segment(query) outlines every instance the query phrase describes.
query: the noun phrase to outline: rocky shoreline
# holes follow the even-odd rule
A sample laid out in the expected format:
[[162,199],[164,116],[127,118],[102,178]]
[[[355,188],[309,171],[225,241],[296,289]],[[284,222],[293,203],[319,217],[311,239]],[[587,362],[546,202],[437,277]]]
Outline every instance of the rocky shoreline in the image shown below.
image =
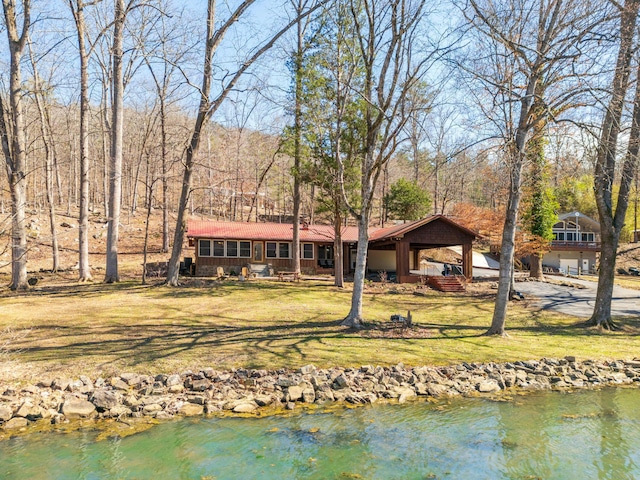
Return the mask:
[[468,364],[440,367],[405,367],[401,364],[391,367],[374,367],[318,369],[311,364],[294,371],[283,369],[274,371],[241,369],[218,371],[210,368],[197,372],[186,371],[180,374],[154,376],[126,373],[107,379],[100,378],[93,380],[83,375],[76,379],[43,379],[36,385],[28,385],[19,389],[0,385],[0,427],[7,435],[27,430],[30,426],[46,424],[60,425],[79,420],[143,418],[169,419],[178,416],[193,416],[218,413],[257,414],[278,408],[292,409],[301,404],[324,404],[330,402],[345,402],[351,404],[368,404],[383,400],[404,402],[415,397],[449,397],[461,395],[490,395],[513,390],[570,390],[612,385],[640,384],[640,359],[601,361],[586,360],[578,361],[572,356],[559,359],[549,358],[508,363]]

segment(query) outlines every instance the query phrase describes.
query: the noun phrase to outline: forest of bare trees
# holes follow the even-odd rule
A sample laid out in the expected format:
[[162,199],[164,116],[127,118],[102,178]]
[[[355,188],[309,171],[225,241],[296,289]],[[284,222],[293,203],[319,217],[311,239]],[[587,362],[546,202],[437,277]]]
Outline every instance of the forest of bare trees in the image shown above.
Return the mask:
[[[390,221],[384,198],[399,179],[406,179],[428,194],[432,213],[498,212],[502,221],[500,242],[503,255],[493,333],[503,333],[513,265],[522,219],[543,215],[530,209],[544,201],[553,201],[555,213],[575,209],[599,219],[610,247],[605,270],[613,272],[618,242],[629,240],[637,224],[638,57],[637,0],[621,4],[608,0],[522,0],[426,2],[422,0],[315,0],[182,2],[175,0],[3,0],[0,89],[0,129],[6,173],[0,180],[0,263],[11,272],[11,289],[27,289],[31,215],[47,216],[46,244],[51,246],[51,270],[59,269],[57,237],[61,215],[77,218],[79,281],[95,279],[88,255],[92,242],[87,222],[100,221],[106,226],[105,282],[117,282],[120,215],[162,214],[161,251],[170,256],[168,282],[176,285],[186,219],[190,215],[233,221],[306,221],[359,225],[361,234],[355,288],[363,281],[367,226]],[[355,298],[347,324],[357,325],[361,318],[361,306]],[[599,305],[598,324],[608,324],[608,309]],[[544,237],[544,232],[532,231],[530,237]]]

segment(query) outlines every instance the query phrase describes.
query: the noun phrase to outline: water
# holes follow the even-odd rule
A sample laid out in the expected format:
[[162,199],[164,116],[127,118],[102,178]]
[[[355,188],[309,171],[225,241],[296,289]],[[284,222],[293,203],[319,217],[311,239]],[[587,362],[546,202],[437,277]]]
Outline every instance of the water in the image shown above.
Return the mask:
[[277,478],[328,479],[335,478],[400,479],[448,478],[453,479],[632,479],[640,477],[640,389],[604,389],[569,394],[549,393],[518,397],[508,403],[479,399],[461,399],[435,404],[418,402],[402,405],[386,405],[311,414],[298,413],[284,417],[187,419],[165,423],[133,436],[96,441],[96,432],[32,434],[0,443],[0,478],[5,479],[192,479],[252,479]]

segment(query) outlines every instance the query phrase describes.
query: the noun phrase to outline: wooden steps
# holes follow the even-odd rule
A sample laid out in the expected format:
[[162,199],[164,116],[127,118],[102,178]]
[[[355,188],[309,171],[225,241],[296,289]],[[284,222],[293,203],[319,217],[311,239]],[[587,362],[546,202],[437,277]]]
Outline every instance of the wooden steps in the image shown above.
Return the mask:
[[427,280],[427,284],[432,288],[440,291],[447,292],[462,292],[466,290],[466,287],[464,282],[456,276],[429,276]]

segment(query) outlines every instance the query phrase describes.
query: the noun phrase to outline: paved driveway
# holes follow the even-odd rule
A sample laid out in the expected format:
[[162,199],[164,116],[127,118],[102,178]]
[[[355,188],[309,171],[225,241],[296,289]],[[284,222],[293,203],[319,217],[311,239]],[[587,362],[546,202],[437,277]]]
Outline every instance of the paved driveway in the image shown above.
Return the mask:
[[[544,310],[548,309],[575,316],[589,318],[593,312],[595,302],[597,283],[585,280],[571,279],[571,283],[582,285],[586,288],[578,288],[538,282],[516,282],[516,289],[526,296],[533,296],[537,298],[536,305]],[[612,316],[640,316],[640,291],[615,286],[612,301]]]

